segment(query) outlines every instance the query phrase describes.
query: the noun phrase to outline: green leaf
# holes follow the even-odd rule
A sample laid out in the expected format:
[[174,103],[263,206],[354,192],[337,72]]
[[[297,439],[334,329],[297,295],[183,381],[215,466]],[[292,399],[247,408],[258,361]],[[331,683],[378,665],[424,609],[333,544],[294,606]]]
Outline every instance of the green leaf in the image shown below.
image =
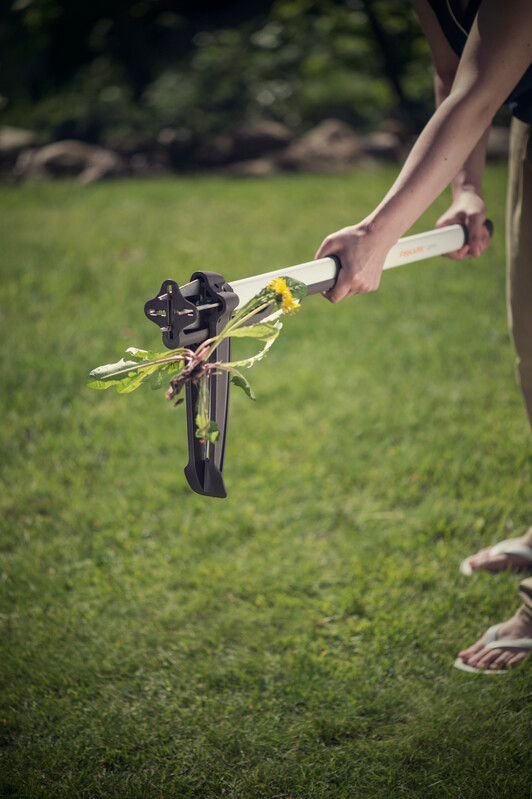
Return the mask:
[[157,363],[142,369],[138,369],[130,373],[116,385],[116,389],[118,393],[130,393],[138,388],[159,369]]
[[166,359],[175,355],[180,354],[184,351],[183,348],[179,348],[172,350],[166,350],[163,352],[157,352],[144,350],[133,347],[131,347],[126,350],[126,354],[128,355],[139,363],[144,362]]
[[239,309],[235,315],[235,319],[246,316],[265,303],[273,303],[275,299],[275,293],[269,288],[265,287],[253,297],[240,309]]
[[150,386],[152,390],[156,390],[167,384],[170,376],[171,375],[182,370],[184,366],[184,362],[174,362],[158,365],[158,369],[153,374],[150,381]]
[[307,286],[302,282],[290,277],[286,277],[285,280],[294,298],[300,300],[304,298],[307,294]]
[[209,424],[206,431],[206,436],[207,441],[212,442],[210,443],[216,444],[220,436],[220,432],[217,424],[213,421],[209,421]]
[[243,389],[243,390],[251,400],[256,400],[256,397],[249,383],[244,376],[239,373],[237,374],[233,374],[231,378],[231,382],[235,385]]
[[266,341],[265,345],[262,350],[255,355],[241,361],[231,362],[230,366],[239,367],[245,367],[249,368],[265,356],[279,334],[283,324],[278,320],[274,326],[274,331]]
[[202,441],[206,441],[214,444],[218,441],[220,434],[218,426],[214,421],[208,419],[207,414],[202,413],[198,413],[195,420],[196,426],[195,436]]
[[[87,382],[87,386],[94,389],[105,389],[114,385],[119,393],[128,393],[139,387],[145,380],[156,372],[167,373],[179,371],[183,368],[184,364],[182,360],[169,361],[168,358],[181,354],[182,350],[177,349],[161,353],[155,353],[130,347],[126,352],[134,360],[127,360],[123,358],[118,362],[101,366],[91,371]],[[155,362],[164,359],[164,363]]]
[[137,362],[131,360],[127,361],[123,358],[119,362],[104,365],[96,368],[90,372],[89,378],[94,378],[87,381],[87,386],[97,389],[105,389],[111,386],[119,383],[123,380],[128,378],[131,367],[138,367]]
[[279,330],[283,323],[277,322],[258,322],[258,323],[234,329],[230,334],[231,337],[245,337],[256,338],[265,341],[272,337],[277,337]]
[[152,375],[150,382],[150,388],[153,390],[157,390],[161,388],[165,382],[163,370],[159,370]]
[[175,361],[158,365],[157,371],[153,375],[150,382],[150,386],[152,390],[157,390],[167,383],[169,375],[171,375],[181,371],[184,367],[184,361]]

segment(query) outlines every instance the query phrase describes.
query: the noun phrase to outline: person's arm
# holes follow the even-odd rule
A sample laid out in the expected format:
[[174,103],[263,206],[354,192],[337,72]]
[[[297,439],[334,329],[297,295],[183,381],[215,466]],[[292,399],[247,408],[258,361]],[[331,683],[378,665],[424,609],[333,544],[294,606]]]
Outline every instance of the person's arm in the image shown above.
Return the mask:
[[458,66],[450,94],[443,100],[423,130],[391,189],[376,209],[359,224],[341,230],[327,237],[318,251],[317,257],[338,254],[342,264],[336,286],[325,295],[334,302],[351,295],[375,290],[379,284],[384,260],[389,249],[411,226],[458,174],[470,157],[487,130],[495,113],[510,93],[532,61],[532,3],[528,0],[507,0],[502,11],[499,0],[483,0]]
[[458,260],[479,256],[487,249],[491,242],[490,233],[484,225],[487,213],[482,194],[482,182],[486,158],[487,143],[489,134],[488,128],[452,183],[452,204],[436,223],[436,228],[459,223],[467,230],[467,241],[460,250],[450,253],[446,256]]
[[[490,245],[490,236],[484,225],[486,217],[486,208],[482,195],[482,184],[486,159],[487,144],[489,133],[489,127],[463,165],[451,184],[452,192],[452,205],[438,220],[437,227],[458,223],[463,225],[467,231],[467,243],[459,250],[448,255],[458,261],[471,256],[479,256]],[[452,49],[444,35],[437,19],[427,0],[412,0],[429,45],[434,66],[434,81],[436,108],[448,97],[451,92],[459,63],[458,57]]]

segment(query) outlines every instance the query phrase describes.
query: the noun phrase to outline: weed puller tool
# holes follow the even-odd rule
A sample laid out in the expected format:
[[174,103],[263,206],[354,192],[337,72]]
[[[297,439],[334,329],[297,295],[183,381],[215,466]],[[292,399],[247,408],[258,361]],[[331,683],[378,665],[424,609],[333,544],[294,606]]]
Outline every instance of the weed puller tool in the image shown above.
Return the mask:
[[[230,284],[219,274],[208,271],[196,271],[189,282],[181,287],[174,280],[165,280],[156,296],[145,304],[145,315],[161,328],[163,344],[168,348],[188,347],[193,349],[220,332],[236,310],[244,305],[276,277],[294,278],[306,285],[308,295],[316,294],[333,287],[341,265],[337,258],[333,256],[234,281]],[[217,424],[220,434],[216,443],[199,440],[195,434],[195,420],[198,401],[198,388],[192,383],[186,384],[187,425],[189,460],[184,472],[190,486],[198,494],[222,498],[227,496],[223,477],[230,381],[228,373],[214,371],[210,379],[210,418]],[[384,270],[458,250],[467,242],[466,228],[456,224],[400,239],[390,250],[385,261]],[[209,359],[213,362],[230,360],[230,337],[222,341]],[[486,224],[491,236],[494,227],[488,220]],[[256,314],[248,323],[255,323],[259,318]],[[270,312],[262,311],[264,316]]]

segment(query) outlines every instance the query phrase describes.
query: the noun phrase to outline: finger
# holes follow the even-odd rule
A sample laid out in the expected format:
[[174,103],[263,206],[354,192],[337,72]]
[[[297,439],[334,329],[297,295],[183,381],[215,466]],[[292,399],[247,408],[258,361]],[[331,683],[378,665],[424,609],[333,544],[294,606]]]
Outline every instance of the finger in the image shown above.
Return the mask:
[[[452,225],[459,224],[465,227],[465,222],[463,214],[454,214],[456,215],[442,217],[436,222],[435,229],[441,229]],[[462,247],[457,250],[445,254],[445,257],[455,260],[462,261],[469,256],[469,248],[467,240]]]
[[491,245],[491,235],[490,228],[485,224],[483,224],[482,228],[482,232],[483,252]]
[[379,280],[375,281],[370,274],[368,275],[361,271],[357,272],[353,264],[349,265],[347,255],[341,259],[342,265],[337,280],[333,288],[326,292],[324,292],[324,296],[332,302],[337,302],[342,299],[357,295],[371,292],[377,289],[379,284]]
[[472,257],[478,257],[485,249],[489,240],[489,234],[484,225],[484,219],[476,216],[468,220],[466,227],[467,231],[467,244],[469,248],[469,252]]
[[472,257],[482,254],[491,244],[491,236],[493,232],[493,224],[483,216],[477,215],[469,220],[467,225],[468,235],[468,242]]
[[331,302],[336,303],[350,295],[352,286],[348,275],[345,269],[341,267],[335,284],[332,288],[322,294]]
[[327,237],[322,243],[316,253],[315,258],[316,260],[333,255],[339,255],[339,247],[337,242],[336,244]]
[[459,213],[448,216],[443,216],[438,219],[435,226],[438,229],[456,224],[464,225],[465,222],[463,213]]
[[463,247],[458,250],[445,254],[445,257],[455,260],[462,261],[466,259],[469,255],[469,247],[467,243]]
[[325,242],[323,242],[320,246],[320,247],[315,254],[314,259],[317,260],[327,256],[328,254],[325,250]]

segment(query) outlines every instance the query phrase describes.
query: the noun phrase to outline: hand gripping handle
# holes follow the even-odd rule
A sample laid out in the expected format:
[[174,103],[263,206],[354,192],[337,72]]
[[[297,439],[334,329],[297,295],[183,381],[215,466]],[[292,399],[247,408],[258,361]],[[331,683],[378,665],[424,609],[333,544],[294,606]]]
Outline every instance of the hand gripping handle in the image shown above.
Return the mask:
[[[307,294],[316,294],[334,287],[341,264],[336,255],[231,282],[231,287],[238,296],[239,308],[276,277],[291,277],[307,284]],[[444,255],[459,249],[468,241],[466,227],[456,224],[401,238],[388,252],[383,268],[388,269],[439,255]],[[485,224],[491,236],[493,233],[493,224],[488,219]]]

